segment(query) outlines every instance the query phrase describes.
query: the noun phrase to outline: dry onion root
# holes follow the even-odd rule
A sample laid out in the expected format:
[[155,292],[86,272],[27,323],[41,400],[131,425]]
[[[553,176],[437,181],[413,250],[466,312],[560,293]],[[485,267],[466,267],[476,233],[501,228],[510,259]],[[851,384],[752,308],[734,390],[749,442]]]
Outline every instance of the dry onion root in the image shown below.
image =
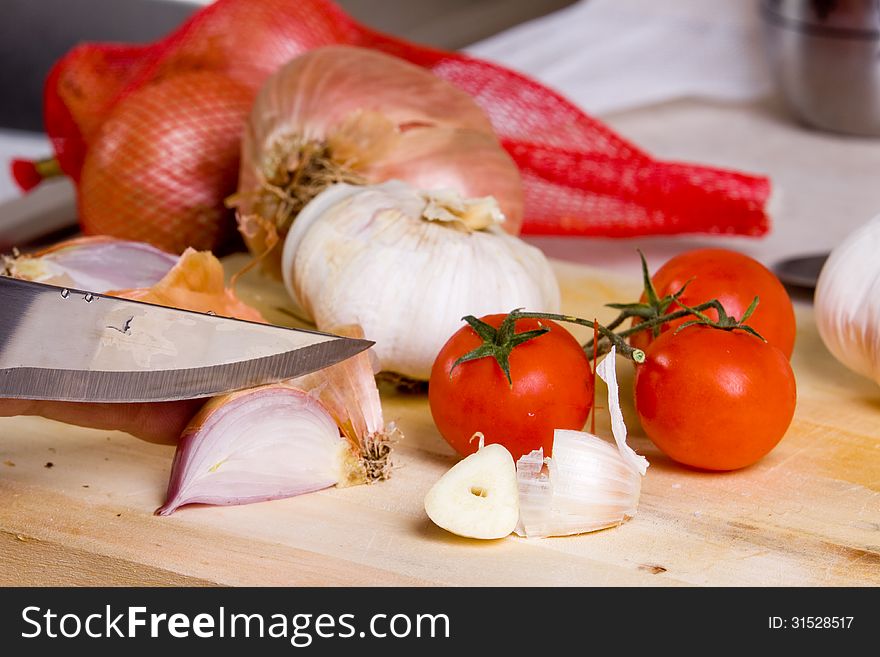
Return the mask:
[[243,140],[238,192],[229,202],[238,208],[239,229],[253,254],[259,257],[275,249],[263,264],[280,279],[280,243],[298,212],[323,189],[335,183],[368,184],[394,179],[403,180],[420,189],[452,189],[467,198],[495,196],[506,218],[505,229],[516,234],[522,219],[523,191],[518,169],[499,142],[487,117],[470,96],[424,69],[378,51],[346,46],[317,48],[293,60],[267,80],[255,101]]

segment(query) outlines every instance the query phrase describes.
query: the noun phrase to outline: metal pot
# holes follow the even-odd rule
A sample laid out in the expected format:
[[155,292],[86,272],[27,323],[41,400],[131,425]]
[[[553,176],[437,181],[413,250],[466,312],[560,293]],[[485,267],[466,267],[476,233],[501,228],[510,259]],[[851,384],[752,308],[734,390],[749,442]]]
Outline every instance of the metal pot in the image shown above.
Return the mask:
[[880,0],[763,0],[762,5],[768,54],[783,96],[796,115],[809,125],[828,130],[857,135],[880,136]]

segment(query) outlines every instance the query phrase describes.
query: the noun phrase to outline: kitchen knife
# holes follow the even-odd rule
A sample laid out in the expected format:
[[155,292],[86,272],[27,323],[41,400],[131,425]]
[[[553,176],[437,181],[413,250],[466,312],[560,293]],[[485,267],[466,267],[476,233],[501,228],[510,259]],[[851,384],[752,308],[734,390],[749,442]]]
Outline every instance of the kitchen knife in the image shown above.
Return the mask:
[[369,341],[341,337],[308,330],[292,329],[175,309],[0,276],[0,398],[9,398],[101,402],[149,402],[205,397],[296,377],[326,367],[359,353],[373,344]]

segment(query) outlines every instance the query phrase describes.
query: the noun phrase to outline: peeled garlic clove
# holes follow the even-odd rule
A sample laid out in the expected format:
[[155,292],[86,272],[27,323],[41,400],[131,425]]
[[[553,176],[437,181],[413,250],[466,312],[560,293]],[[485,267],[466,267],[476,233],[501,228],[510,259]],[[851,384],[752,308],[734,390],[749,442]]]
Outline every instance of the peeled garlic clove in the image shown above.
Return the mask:
[[150,287],[162,279],[178,260],[177,256],[162,251],[148,244],[105,237],[83,237],[62,242],[36,253],[14,257],[5,256],[0,263],[8,276],[64,287],[76,288],[98,293],[119,289]]
[[348,479],[351,467],[359,467],[358,458],[347,441],[341,437],[337,425],[323,404],[303,391],[281,384],[276,384],[214,398],[197,415],[183,433],[174,460],[165,504],[156,513],[168,516],[181,506],[194,503],[221,505],[242,504],[289,497],[329,487]]
[[483,539],[498,539],[509,535],[516,526],[519,515],[519,506],[515,464],[509,451],[500,444],[491,444],[480,449],[456,464],[438,480],[426,495],[424,503],[425,511],[433,522],[445,530],[463,537]]
[[[437,194],[421,191],[397,180],[378,185],[361,187],[337,184],[319,195],[302,210],[285,239],[282,260],[284,280],[298,314],[313,321],[322,331],[342,324],[358,324],[376,345],[374,349],[382,369],[419,380],[428,380],[435,357],[449,336],[459,328],[461,317],[468,314],[483,315],[523,307],[537,311],[558,312],[561,297],[555,276],[542,252],[499,229],[497,207],[490,199],[467,200],[448,192]],[[437,220],[448,215],[465,221]],[[470,229],[467,224],[487,226],[481,230]]]
[[616,446],[590,433],[570,430],[554,431],[553,458],[545,458],[541,449],[520,458],[517,464],[517,479],[520,501],[520,520],[516,529],[517,535],[531,537],[563,536],[594,531],[619,525],[636,514],[642,478],[648,466],[647,460],[633,451],[626,443],[626,430],[619,404],[615,367],[615,348],[597,368],[597,373],[608,385],[608,400]]
[[877,257],[880,246],[880,215],[846,238],[831,254],[823,268],[818,281],[815,296],[815,315],[820,336],[831,353],[848,368],[880,384],[880,268]]

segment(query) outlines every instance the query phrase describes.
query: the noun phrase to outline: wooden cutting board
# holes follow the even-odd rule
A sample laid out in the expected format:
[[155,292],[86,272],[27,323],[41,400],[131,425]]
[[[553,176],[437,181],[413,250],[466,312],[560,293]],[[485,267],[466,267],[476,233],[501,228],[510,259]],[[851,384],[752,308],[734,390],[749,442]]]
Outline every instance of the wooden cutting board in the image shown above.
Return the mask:
[[[151,515],[163,499],[174,448],[143,443],[122,433],[81,429],[37,418],[0,418],[0,584],[437,585],[880,585],[880,388],[848,372],[831,357],[818,338],[810,306],[798,307],[799,337],[793,360],[799,391],[797,413],[787,436],[769,456],[746,470],[721,475],[688,470],[669,461],[640,433],[630,399],[632,368],[619,363],[625,409],[634,447],[651,461],[636,518],[618,528],[576,537],[530,540],[513,537],[488,543],[462,539],[438,529],[427,518],[421,505],[425,492],[455,460],[434,427],[424,395],[383,395],[386,419],[397,419],[407,438],[397,446],[397,468],[392,479],[380,484],[320,492],[291,499],[237,507],[188,507],[165,519]],[[594,270],[556,262],[566,312],[608,320],[612,313],[602,307],[603,302],[635,298],[639,281],[615,279]],[[286,323],[283,290],[253,274],[244,279],[239,291],[275,322]],[[607,418],[600,412],[599,427],[607,436]]]

